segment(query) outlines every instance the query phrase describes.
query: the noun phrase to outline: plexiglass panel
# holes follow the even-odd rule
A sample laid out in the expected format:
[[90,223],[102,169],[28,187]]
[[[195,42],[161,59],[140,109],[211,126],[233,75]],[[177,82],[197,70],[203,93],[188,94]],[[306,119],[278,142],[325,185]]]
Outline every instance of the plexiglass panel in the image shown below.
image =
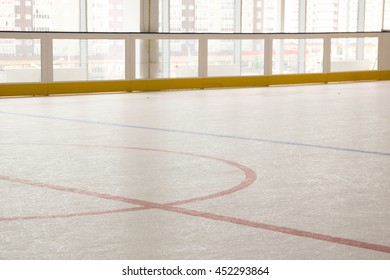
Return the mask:
[[208,47],[208,76],[212,77],[219,76],[237,76],[260,75],[264,74],[264,40],[209,40]]
[[124,40],[76,40],[62,39],[53,41],[53,55],[54,81],[100,80],[112,80],[123,79],[125,78],[124,51]]
[[331,72],[355,71],[372,70],[377,70],[378,64],[378,38],[338,38],[331,40],[332,44],[331,49]]
[[319,73],[323,71],[323,39],[277,39],[273,41],[273,63],[272,74],[286,74],[309,73]]
[[169,78],[192,77],[198,77],[198,40],[136,40],[136,79],[159,78]]
[[370,65],[368,70],[378,70],[378,58],[379,60],[378,53],[378,45],[379,43],[378,38],[364,38],[364,60],[368,60],[370,61]]
[[40,40],[34,39],[0,39],[0,82],[3,83],[28,82],[41,82],[41,44]]

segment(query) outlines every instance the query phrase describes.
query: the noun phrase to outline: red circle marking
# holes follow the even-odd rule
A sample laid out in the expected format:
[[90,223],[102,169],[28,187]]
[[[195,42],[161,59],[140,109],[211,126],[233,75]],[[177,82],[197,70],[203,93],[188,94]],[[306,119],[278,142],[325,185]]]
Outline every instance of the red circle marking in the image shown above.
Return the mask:
[[[246,188],[253,184],[257,180],[257,175],[255,171],[248,167],[233,161],[223,159],[209,156],[191,153],[157,149],[134,147],[111,146],[105,145],[62,144],[45,144],[23,143],[23,145],[57,146],[85,147],[100,148],[123,149],[167,153],[195,157],[217,161],[234,167],[245,174],[245,178],[238,184],[228,189],[208,195],[166,203],[160,205],[175,206],[212,199],[231,194]],[[0,175],[0,180],[32,186],[83,195],[97,197],[103,199],[109,199],[129,203],[136,202],[140,202],[140,200],[112,195],[108,194],[89,191],[40,182],[33,181],[31,180]],[[137,211],[155,208],[153,202],[148,202],[144,205],[139,203],[134,203],[140,206],[122,209],[95,211],[76,213],[36,216],[14,217],[0,217],[0,221],[30,220],[41,219],[67,218],[85,216],[92,216],[116,213],[124,212]]]

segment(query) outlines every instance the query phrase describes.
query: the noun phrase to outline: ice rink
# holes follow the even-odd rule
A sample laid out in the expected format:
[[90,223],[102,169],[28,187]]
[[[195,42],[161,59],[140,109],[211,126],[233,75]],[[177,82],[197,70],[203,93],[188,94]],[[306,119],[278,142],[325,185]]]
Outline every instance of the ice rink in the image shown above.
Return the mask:
[[390,81],[378,82],[251,88],[70,96],[61,96],[0,99],[0,259],[168,259],[275,259],[385,259],[390,260]]

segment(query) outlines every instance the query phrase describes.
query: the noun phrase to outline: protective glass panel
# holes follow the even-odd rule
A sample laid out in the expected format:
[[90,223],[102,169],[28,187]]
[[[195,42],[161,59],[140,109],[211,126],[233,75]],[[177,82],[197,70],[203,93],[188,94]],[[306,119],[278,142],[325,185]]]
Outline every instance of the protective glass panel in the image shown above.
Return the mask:
[[377,70],[378,50],[378,38],[338,38],[331,40],[331,72],[356,71],[373,70]]
[[277,39],[273,41],[273,63],[272,74],[286,74],[309,73],[321,73],[323,70],[323,39]]
[[198,77],[198,40],[136,40],[136,79],[161,78]]
[[0,82],[3,83],[30,82],[41,82],[41,42],[37,39],[0,39]]
[[53,41],[53,53],[54,81],[99,80],[116,80],[125,78],[124,40],[84,40],[62,39]]
[[260,75],[264,75],[264,40],[248,40],[209,40],[208,49],[208,76],[237,76]]

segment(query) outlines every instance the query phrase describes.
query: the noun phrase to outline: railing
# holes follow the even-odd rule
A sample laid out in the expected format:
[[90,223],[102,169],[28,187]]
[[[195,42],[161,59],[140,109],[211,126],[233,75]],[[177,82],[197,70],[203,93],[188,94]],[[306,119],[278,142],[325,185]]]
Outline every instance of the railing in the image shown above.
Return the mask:
[[195,78],[239,77],[251,79],[292,74],[311,74],[315,75],[361,71],[390,71],[390,56],[388,52],[390,45],[390,34],[385,32],[369,33],[327,33],[293,34],[199,34],[145,33],[76,33],[0,32],[0,87],[9,84],[32,83],[42,84],[84,81],[139,81],[178,78],[186,79]]

